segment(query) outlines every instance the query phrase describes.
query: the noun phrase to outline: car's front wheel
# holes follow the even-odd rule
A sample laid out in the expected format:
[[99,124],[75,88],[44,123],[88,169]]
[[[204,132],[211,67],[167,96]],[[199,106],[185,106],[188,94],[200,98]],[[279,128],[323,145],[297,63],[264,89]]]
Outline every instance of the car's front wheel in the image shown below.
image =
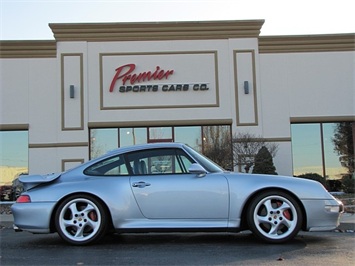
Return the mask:
[[57,231],[61,238],[69,243],[76,245],[87,245],[98,241],[106,234],[107,228],[107,215],[104,206],[96,198],[86,195],[73,195],[62,202],[57,209],[55,216],[55,223]]
[[281,243],[289,240],[295,237],[301,228],[302,224],[302,211],[297,201],[290,195],[282,191],[266,191],[257,196],[252,200],[247,213],[247,221],[250,229],[256,236],[264,241],[271,243]]

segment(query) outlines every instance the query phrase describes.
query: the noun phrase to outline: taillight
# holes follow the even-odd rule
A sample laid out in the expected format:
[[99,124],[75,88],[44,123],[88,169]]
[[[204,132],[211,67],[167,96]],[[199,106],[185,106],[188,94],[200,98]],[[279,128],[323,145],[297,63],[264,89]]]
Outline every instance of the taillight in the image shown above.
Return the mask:
[[20,195],[16,201],[16,203],[30,203],[31,201],[30,196],[26,195],[21,195],[21,197]]

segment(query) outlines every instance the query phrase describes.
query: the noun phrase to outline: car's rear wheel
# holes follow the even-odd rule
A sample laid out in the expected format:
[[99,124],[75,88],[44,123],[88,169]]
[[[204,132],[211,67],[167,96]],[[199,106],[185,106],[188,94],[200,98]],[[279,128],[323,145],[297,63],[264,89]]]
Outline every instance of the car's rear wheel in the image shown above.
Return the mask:
[[297,201],[289,194],[281,191],[266,191],[257,196],[252,200],[247,213],[247,221],[250,229],[256,236],[264,241],[271,243],[281,243],[289,240],[295,237],[301,228],[302,224],[302,211]]
[[76,245],[87,245],[98,241],[106,234],[107,228],[107,215],[104,206],[96,198],[86,195],[73,195],[62,202],[57,209],[55,216],[55,222],[57,231],[61,238],[69,243]]

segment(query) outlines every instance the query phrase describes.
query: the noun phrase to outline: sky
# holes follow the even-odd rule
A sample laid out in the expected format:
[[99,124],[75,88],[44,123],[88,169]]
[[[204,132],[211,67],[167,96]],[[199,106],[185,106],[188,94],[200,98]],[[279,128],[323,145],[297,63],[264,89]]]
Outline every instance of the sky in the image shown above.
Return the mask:
[[320,34],[355,33],[355,0],[339,0],[335,1],[325,0],[321,1],[315,0],[191,0],[0,0],[0,40],[54,40],[53,33],[47,24],[52,23],[89,23],[112,22],[136,22],[193,21],[238,20],[262,19],[266,21],[261,30],[261,35],[297,35]]

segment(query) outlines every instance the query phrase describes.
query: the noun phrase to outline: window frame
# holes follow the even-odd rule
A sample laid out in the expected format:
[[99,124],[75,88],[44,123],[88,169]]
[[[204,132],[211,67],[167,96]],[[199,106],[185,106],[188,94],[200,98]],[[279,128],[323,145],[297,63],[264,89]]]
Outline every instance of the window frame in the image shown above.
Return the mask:
[[[89,176],[129,176],[130,174],[130,169],[128,168],[123,154],[116,154],[116,155],[103,159],[88,167],[83,171],[83,174]],[[127,171],[127,173],[121,174],[105,174],[111,171],[116,167],[120,167],[122,166],[124,165]],[[101,168],[105,168],[103,169],[109,168],[107,171],[100,173],[102,172],[97,172],[97,175],[96,173],[96,169],[91,172],[90,171],[91,168],[96,168],[94,167]],[[123,163],[118,165],[113,164],[117,163],[117,161],[121,161],[122,159]],[[113,160],[115,161],[109,162],[109,161],[114,159],[115,158],[120,158],[117,160]],[[108,165],[113,165],[112,164],[115,166],[111,168],[110,169]],[[108,162],[107,165],[103,163]]]
[[[197,162],[182,149],[176,148],[158,148],[156,149],[149,149],[131,152],[124,155],[126,163],[128,168],[131,172],[133,176],[144,175],[170,175],[189,174],[188,170],[189,166],[186,165],[182,157],[186,158],[191,164],[195,163]],[[171,156],[171,162],[170,166],[172,171],[166,173],[161,171],[153,172],[151,171],[152,163],[152,158],[158,157],[162,157],[162,156],[166,157],[167,156]],[[140,161],[144,161],[148,169],[146,173],[135,173],[135,167],[134,163]],[[151,157],[143,155],[148,153],[152,152]],[[169,151],[161,154],[158,154],[163,151]],[[177,171],[176,165],[178,164],[179,170]],[[137,154],[137,158],[133,156]]]

